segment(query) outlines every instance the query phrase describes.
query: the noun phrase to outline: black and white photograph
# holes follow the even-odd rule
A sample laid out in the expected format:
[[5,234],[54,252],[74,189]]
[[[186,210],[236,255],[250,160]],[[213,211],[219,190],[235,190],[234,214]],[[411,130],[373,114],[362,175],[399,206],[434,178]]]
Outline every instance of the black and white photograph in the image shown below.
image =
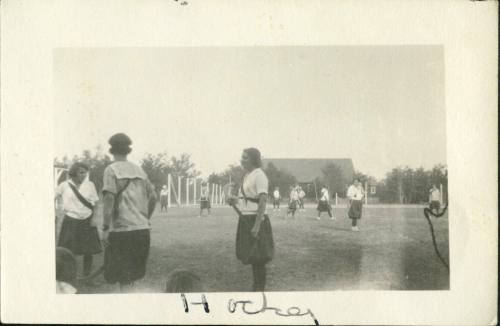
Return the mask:
[[449,290],[449,281],[446,137],[443,46],[313,46],[309,47],[142,48],[56,49],[54,53],[54,166],[57,284],[57,293],[200,292],[379,290]]
[[5,0],[0,3],[0,315],[1,323],[42,324],[247,325],[489,325],[498,323],[498,2],[442,0],[410,1],[397,0],[355,1],[129,0],[47,1]]

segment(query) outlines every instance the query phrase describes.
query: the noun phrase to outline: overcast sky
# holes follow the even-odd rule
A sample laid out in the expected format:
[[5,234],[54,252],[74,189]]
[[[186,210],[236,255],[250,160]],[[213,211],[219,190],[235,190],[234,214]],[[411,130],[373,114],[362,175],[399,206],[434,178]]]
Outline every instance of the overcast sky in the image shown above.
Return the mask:
[[54,52],[54,79],[55,157],[71,156],[100,145],[107,149],[107,140],[115,132],[125,132],[134,140],[131,160],[138,161],[145,152],[156,153],[166,150],[171,156],[189,152],[203,176],[223,170],[228,164],[237,164],[243,148],[251,146],[259,148],[263,156],[269,158],[352,158],[355,169],[379,178],[395,166],[404,165],[429,168],[438,163],[446,164],[446,140],[443,51],[440,46],[366,46],[340,47],[331,47],[112,48],[80,49],[59,49]]

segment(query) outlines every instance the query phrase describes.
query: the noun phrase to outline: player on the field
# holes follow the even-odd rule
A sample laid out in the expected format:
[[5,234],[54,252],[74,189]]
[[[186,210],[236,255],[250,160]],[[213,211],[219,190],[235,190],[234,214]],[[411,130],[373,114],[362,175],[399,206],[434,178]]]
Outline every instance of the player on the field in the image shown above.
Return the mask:
[[75,162],[71,167],[69,171],[70,178],[62,183],[56,188],[55,195],[56,202],[62,207],[64,215],[58,240],[58,247],[63,247],[68,249],[76,256],[83,256],[83,274],[86,276],[90,274],[94,255],[102,252],[102,248],[95,222],[94,211],[99,198],[93,182],[88,179],[89,168],[86,164],[79,162]]
[[435,184],[432,184],[432,187],[429,192],[429,207],[432,213],[435,209],[437,215],[439,213],[441,202],[441,195],[440,191],[436,186]]
[[168,209],[168,190],[167,185],[163,185],[162,189],[160,193],[160,205],[161,203],[160,213],[164,208],[167,213]]
[[294,216],[298,206],[299,197],[298,193],[298,189],[292,185],[289,197],[289,202],[287,214],[287,218],[291,213],[292,215],[293,218]]
[[207,209],[208,215],[209,216],[211,216],[211,211],[210,196],[209,187],[207,183],[208,182],[203,182],[201,188],[200,208],[200,212],[198,217],[201,217],[204,209]]
[[357,224],[357,220],[361,218],[362,214],[362,209],[363,203],[362,201],[364,197],[364,191],[362,185],[358,179],[354,179],[354,184],[348,188],[347,196],[350,202],[350,205],[348,213],[349,218],[352,220],[352,231],[359,231]]
[[304,204],[305,195],[306,195],[305,191],[299,186],[298,190],[299,204],[299,208],[303,211],[305,211]]
[[276,210],[280,210],[280,204],[281,196],[279,191],[279,187],[277,185],[273,193],[273,209]]
[[318,214],[317,219],[320,220],[321,213],[324,212],[328,212],[328,214],[331,219],[335,219],[332,213],[332,212],[330,204],[330,196],[327,187],[323,186],[321,190],[321,195],[317,208]]
[[108,141],[111,146],[109,151],[113,156],[113,163],[107,166],[103,175],[103,209],[102,240],[105,245],[104,277],[109,284],[119,283],[121,293],[134,292],[134,283],[144,277],[146,273],[146,267],[150,248],[151,218],[157,203],[157,196],[154,188],[143,169],[139,166],[129,161],[127,157],[132,150],[131,146],[132,141],[126,134],[120,133],[112,136]]
[[[240,189],[240,194],[243,200],[240,203],[241,210],[238,206],[238,197],[231,197],[229,202],[238,214],[238,224],[236,238],[236,256],[243,264],[252,266],[253,281],[252,290],[257,292],[261,292],[265,291],[267,272],[266,264],[270,262],[274,256],[274,243],[272,229],[269,217],[266,213],[266,209],[269,189],[268,184],[268,179],[262,168],[262,163],[260,151],[255,148],[248,148],[243,150],[241,160],[241,164],[246,173],[245,174]],[[240,280],[245,280],[244,274],[237,275]]]

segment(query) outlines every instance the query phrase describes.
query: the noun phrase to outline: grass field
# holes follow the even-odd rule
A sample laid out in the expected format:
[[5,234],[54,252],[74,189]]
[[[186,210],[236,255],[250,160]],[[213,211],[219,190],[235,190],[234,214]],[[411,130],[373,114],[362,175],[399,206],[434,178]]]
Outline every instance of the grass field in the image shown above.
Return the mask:
[[[310,207],[293,218],[284,219],[285,209],[276,214],[269,208],[276,249],[275,259],[268,265],[267,291],[377,290],[449,290],[449,273],[434,253],[430,232],[421,207],[365,207],[363,217],[360,222],[360,232],[351,232],[350,221],[346,216],[346,208],[333,208],[337,220],[331,221],[325,212],[321,220],[315,220],[316,212],[315,207]],[[151,247],[146,277],[135,284],[139,292],[162,292],[167,274],[177,268],[188,269],[202,278],[206,292],[251,291],[251,268],[240,263],[235,256],[235,235],[237,219],[232,209],[228,207],[216,207],[212,209],[212,216],[199,218],[197,207],[182,208],[171,208],[167,214],[156,211],[152,219]],[[448,214],[433,220],[439,248],[448,262]],[[105,293],[117,291],[117,286],[107,285],[101,275],[91,282],[77,284],[80,293]],[[94,269],[102,264],[102,254],[95,257]]]

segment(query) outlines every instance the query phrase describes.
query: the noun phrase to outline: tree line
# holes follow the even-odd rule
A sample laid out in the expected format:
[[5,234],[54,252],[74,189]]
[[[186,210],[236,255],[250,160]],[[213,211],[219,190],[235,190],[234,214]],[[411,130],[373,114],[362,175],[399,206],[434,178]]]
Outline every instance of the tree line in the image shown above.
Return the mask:
[[[423,168],[397,167],[388,172],[383,180],[377,180],[371,176],[355,171],[354,178],[358,178],[364,184],[376,187],[376,195],[381,203],[391,203],[413,204],[427,202],[431,184],[442,185],[444,201],[447,201],[448,178],[446,165],[437,165],[428,171]],[[167,175],[179,176],[185,178],[197,178],[202,174],[197,169],[189,154],[184,153],[179,156],[169,156],[166,151],[156,154],[146,153],[140,161],[140,164],[157,190],[167,183]],[[318,197],[321,186],[328,186],[331,196],[336,194],[340,197],[345,197],[348,185],[354,180],[348,180],[339,166],[332,163],[325,166],[318,177],[311,183],[302,185],[308,199],[314,199]],[[99,145],[94,151],[86,150],[80,155],[76,155],[71,158],[66,157],[54,159],[54,166],[67,168],[74,162],[84,162],[90,167],[89,179],[93,182],[100,194],[102,187],[104,169],[112,162],[111,158]],[[287,197],[291,187],[297,183],[297,179],[290,173],[277,167],[272,163],[268,163],[263,169],[269,179],[269,194],[278,186],[282,197]],[[225,185],[231,181],[238,187],[243,179],[244,171],[240,165],[230,165],[220,173],[213,173],[208,176],[207,182]],[[180,186],[185,187],[184,182]],[[65,178],[64,174],[61,178]]]
[[[179,157],[173,156],[169,156],[165,151],[157,154],[146,153],[140,161],[140,165],[146,173],[149,179],[154,186],[156,190],[160,190],[162,186],[167,184],[167,175],[170,174],[176,177],[179,176],[185,178],[197,178],[201,173],[196,168],[189,154],[183,153]],[[54,161],[54,167],[58,167],[69,168],[75,162],[82,162],[88,165],[90,169],[89,176],[89,180],[94,183],[98,192],[101,193],[103,185],[103,176],[105,168],[113,162],[111,158],[99,145],[93,152],[89,150],[84,150],[81,155],[76,155],[71,158],[65,156],[61,159],[57,158]],[[60,179],[65,179],[66,175],[62,175]]]

